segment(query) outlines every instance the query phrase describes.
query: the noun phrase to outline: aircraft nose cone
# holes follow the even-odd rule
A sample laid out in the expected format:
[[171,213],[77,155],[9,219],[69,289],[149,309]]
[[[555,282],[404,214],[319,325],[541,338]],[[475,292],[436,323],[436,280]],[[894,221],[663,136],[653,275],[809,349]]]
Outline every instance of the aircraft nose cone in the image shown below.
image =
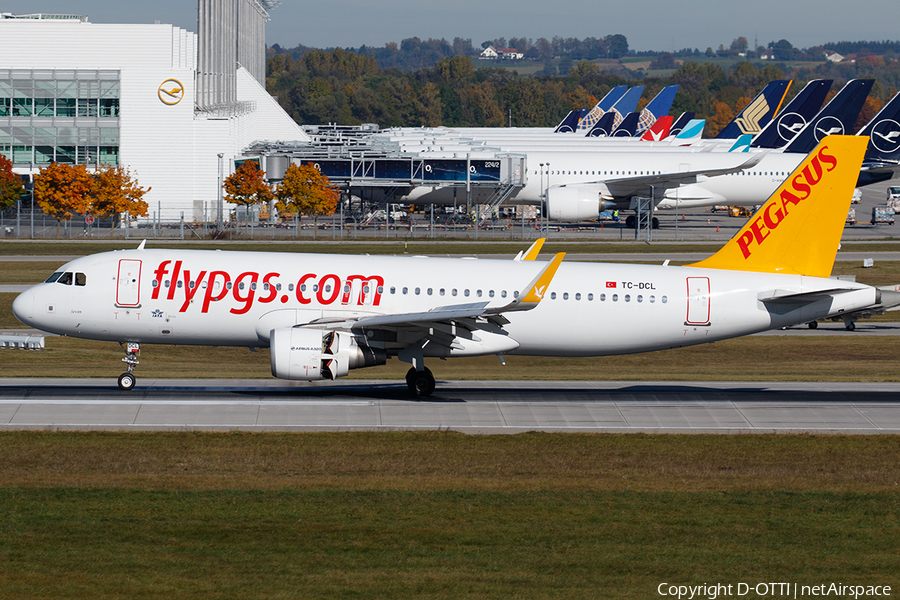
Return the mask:
[[32,326],[33,322],[35,300],[33,291],[29,289],[23,292],[15,298],[12,304],[12,313],[23,323]]

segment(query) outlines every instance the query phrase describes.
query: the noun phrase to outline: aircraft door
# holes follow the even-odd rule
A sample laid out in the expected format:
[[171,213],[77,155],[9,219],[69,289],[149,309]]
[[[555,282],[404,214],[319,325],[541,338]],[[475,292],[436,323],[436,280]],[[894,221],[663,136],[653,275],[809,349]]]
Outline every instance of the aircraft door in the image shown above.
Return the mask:
[[710,285],[709,278],[705,277],[689,277],[686,279],[687,285],[687,310],[686,325],[710,325]]
[[141,261],[132,259],[121,259],[118,266],[118,270],[116,300],[116,305],[122,307],[136,307],[140,306],[140,285]]

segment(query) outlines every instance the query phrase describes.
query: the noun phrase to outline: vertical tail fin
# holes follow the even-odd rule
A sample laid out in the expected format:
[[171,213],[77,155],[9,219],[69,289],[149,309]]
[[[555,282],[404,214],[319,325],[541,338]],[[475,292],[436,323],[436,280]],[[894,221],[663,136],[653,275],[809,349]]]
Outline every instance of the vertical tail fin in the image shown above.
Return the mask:
[[741,135],[746,133],[757,134],[768,123],[777,112],[790,85],[790,80],[777,80],[770,83],[715,137],[719,139],[735,139]]
[[802,129],[806,124],[812,120],[821,109],[828,92],[833,84],[833,80],[813,80],[808,83],[774,120],[770,121],[754,139],[751,145],[755,148],[781,148],[790,142]]
[[705,260],[689,266],[717,269],[796,274],[827,278],[831,273],[852,196],[869,138],[854,136],[829,136],[822,141],[790,175],[740,231],[717,253]]
[[785,152],[806,153],[810,152],[817,143],[828,135],[839,135],[848,134],[853,131],[856,120],[874,83],[872,79],[863,80],[857,79],[849,81],[792,141],[785,149]]
[[676,84],[664,87],[644,108],[641,112],[636,132],[636,136],[640,137],[653,125],[655,121],[668,113],[676,96],[679,86]]
[[653,124],[644,134],[641,138],[642,141],[659,141],[665,139],[669,135],[673,120],[673,117],[668,115],[663,115],[656,120]]
[[896,162],[900,157],[900,93],[898,93],[882,108],[870,122],[863,127],[857,135],[870,138],[869,147],[865,157],[869,161],[887,161]]
[[629,87],[628,85],[620,85],[611,89],[582,119],[578,124],[577,131],[589,131],[596,123],[627,91]]

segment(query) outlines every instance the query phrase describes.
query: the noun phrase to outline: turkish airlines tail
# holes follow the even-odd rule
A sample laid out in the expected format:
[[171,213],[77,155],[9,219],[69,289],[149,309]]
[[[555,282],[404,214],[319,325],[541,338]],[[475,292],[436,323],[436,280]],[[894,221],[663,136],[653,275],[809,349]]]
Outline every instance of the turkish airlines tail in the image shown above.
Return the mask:
[[857,136],[828,136],[814,149],[736,235],[717,253],[705,260],[689,266],[717,269],[794,274],[822,277],[830,276],[856,182],[869,138]]

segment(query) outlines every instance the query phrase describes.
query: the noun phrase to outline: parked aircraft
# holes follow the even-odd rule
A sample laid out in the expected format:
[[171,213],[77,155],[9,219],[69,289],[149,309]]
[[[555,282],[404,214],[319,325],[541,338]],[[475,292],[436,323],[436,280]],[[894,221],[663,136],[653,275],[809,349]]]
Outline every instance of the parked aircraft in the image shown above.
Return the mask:
[[13,300],[13,313],[26,325],[71,337],[122,342],[127,370],[118,378],[121,389],[132,389],[141,344],[165,344],[270,347],[272,375],[291,380],[336,379],[353,369],[382,364],[391,356],[411,364],[406,383],[413,394],[429,396],[436,385],[424,362],[425,358],[486,355],[593,356],[643,352],[706,343],[834,316],[880,303],[882,291],[859,283],[829,279],[847,211],[868,139],[835,135],[827,138],[806,157],[740,232],[711,258],[687,267],[614,264],[563,263],[563,252],[546,262],[536,260],[539,243],[513,261],[442,258],[326,255],[147,249],[110,252],[75,259]]

